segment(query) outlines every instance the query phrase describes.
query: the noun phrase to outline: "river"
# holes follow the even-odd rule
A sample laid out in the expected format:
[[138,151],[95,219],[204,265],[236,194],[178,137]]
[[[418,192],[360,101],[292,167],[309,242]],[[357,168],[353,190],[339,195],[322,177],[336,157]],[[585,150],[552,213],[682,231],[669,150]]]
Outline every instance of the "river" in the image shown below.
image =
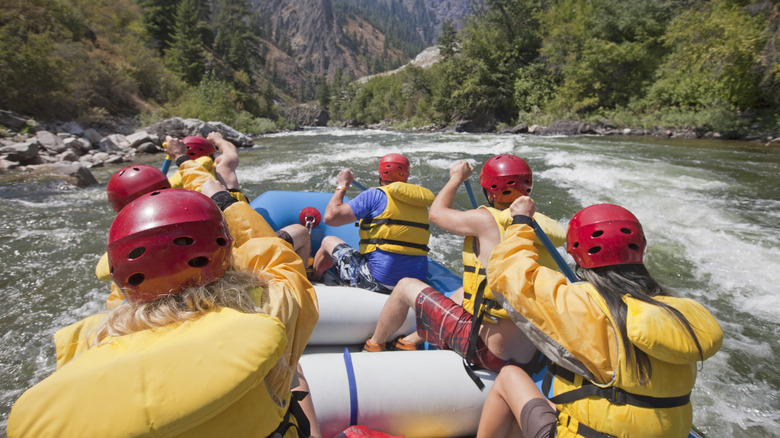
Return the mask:
[[[716,316],[726,334],[722,350],[702,366],[693,394],[694,424],[709,437],[755,437],[780,436],[780,340],[780,148],[755,143],[627,137],[543,137],[527,135],[496,135],[412,133],[327,128],[264,136],[256,140],[256,147],[240,150],[239,181],[250,199],[268,190],[333,191],[339,169],[350,167],[359,183],[376,186],[378,158],[390,152],[404,153],[411,160],[411,182],[439,191],[448,178],[449,165],[458,160],[467,160],[476,168],[472,185],[480,203],[485,203],[478,184],[478,171],[485,160],[495,154],[512,153],[526,159],[535,173],[533,195],[539,211],[566,225],[573,214],[586,205],[603,202],[616,203],[629,209],[641,220],[649,243],[646,258],[648,269],[662,283],[683,296],[698,299]],[[110,288],[95,278],[93,269],[104,250],[107,230],[115,214],[105,200],[105,183],[118,166],[92,169],[101,185],[81,189],[56,181],[16,181],[0,173],[0,251],[3,268],[0,274],[0,433],[4,434],[11,406],[22,392],[54,371],[55,363],[52,335],[59,328],[102,310]],[[433,228],[431,257],[459,272],[461,238]],[[460,191],[454,207],[467,210],[471,205],[465,189]],[[141,162],[159,165],[163,156],[145,156]]]

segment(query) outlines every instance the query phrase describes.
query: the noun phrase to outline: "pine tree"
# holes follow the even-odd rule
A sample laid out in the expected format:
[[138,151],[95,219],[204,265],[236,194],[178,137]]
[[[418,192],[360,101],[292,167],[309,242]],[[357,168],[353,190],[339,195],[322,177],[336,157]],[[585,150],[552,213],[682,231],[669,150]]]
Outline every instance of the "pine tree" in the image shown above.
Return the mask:
[[170,69],[177,73],[184,81],[191,85],[197,85],[201,80],[204,73],[204,52],[202,47],[196,0],[182,0],[177,8],[176,18],[174,23],[171,46],[167,51],[167,63]]

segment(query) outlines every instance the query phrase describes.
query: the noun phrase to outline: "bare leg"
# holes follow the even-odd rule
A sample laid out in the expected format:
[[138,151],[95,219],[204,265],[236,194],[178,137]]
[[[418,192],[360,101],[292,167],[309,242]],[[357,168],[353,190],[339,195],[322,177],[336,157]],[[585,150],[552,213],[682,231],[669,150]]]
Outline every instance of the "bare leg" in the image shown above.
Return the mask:
[[461,306],[463,305],[464,291],[463,287],[461,286],[450,295],[449,297],[452,301]]
[[294,250],[302,260],[305,266],[307,266],[309,262],[309,258],[311,257],[311,240],[307,228],[299,224],[292,224],[281,229],[289,234],[293,241]]
[[239,158],[236,147],[233,143],[224,139],[221,133],[215,131],[208,135],[208,139],[212,141],[217,146],[221,153],[215,160],[217,179],[225,185],[229,190],[239,190],[239,184],[236,171],[239,164]]
[[335,247],[341,243],[346,243],[341,239],[334,236],[326,236],[322,241],[321,245],[314,258],[312,277],[313,280],[320,280],[324,272],[328,269],[333,266],[333,263],[331,255]]
[[[315,438],[321,438],[321,434],[314,407],[311,394],[309,394],[304,399],[299,402],[301,407],[310,423],[310,437]],[[293,388],[293,391],[299,391],[310,392],[307,382],[303,373],[302,367],[298,363],[296,372],[299,384],[297,387]]]
[[370,341],[377,344],[386,343],[390,338],[403,324],[407,316],[409,309],[414,306],[418,294],[424,289],[428,287],[428,285],[416,279],[410,278],[404,278],[400,280],[391,293],[380,314],[376,329]]
[[523,407],[531,400],[535,398],[545,399],[544,397],[528,374],[518,367],[513,365],[508,365],[501,369],[483,407],[478,430],[477,438],[485,438],[515,436],[509,434],[520,429],[520,417]]

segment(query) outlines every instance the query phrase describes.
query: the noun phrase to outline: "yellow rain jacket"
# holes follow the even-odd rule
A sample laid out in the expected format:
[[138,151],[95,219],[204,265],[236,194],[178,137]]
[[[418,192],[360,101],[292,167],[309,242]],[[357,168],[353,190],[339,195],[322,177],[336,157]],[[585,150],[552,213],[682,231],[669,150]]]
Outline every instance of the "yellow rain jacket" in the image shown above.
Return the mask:
[[[24,395],[13,409],[13,429],[9,421],[9,436],[48,436],[42,431],[51,431],[50,436],[124,436],[155,433],[161,436],[267,436],[279,425],[288,409],[291,395],[290,391],[298,361],[318,320],[318,307],[314,288],[307,279],[303,263],[288,243],[278,238],[262,217],[247,204],[238,202],[224,211],[234,243],[232,265],[237,269],[246,268],[258,271],[269,280],[268,288],[257,288],[249,293],[268,315],[248,315],[256,318],[273,321],[282,331],[282,341],[276,336],[266,343],[267,330],[226,322],[224,331],[211,315],[215,313],[228,315],[232,319],[248,320],[246,314],[227,309],[210,313],[196,321],[199,330],[177,330],[178,324],[119,337],[87,350],[87,336],[105,315],[95,315],[58,331],[55,335],[58,371]],[[122,405],[114,411],[83,416],[75,412],[93,404],[103,388],[113,402],[126,399],[134,402]],[[179,388],[183,398],[191,398],[194,402],[181,404],[165,396],[165,387],[175,393],[173,385],[156,388],[157,383],[181,375],[190,385]],[[159,360],[145,360],[142,368],[126,351],[143,353],[148,350],[159,351]],[[155,349],[158,343],[179,343],[184,346],[167,355],[168,348]],[[71,399],[62,404],[55,394],[62,393],[65,384],[74,386],[67,391]],[[97,370],[109,380],[83,380]],[[135,393],[138,387],[152,389],[156,398]],[[92,428],[96,418],[112,432]],[[114,415],[128,416],[128,423],[114,421]],[[146,374],[156,376],[150,384],[145,382]],[[185,368],[172,367],[168,363],[183,363]],[[136,365],[122,368],[123,361],[128,361]],[[266,346],[257,355],[255,345]],[[293,428],[284,436],[297,436]],[[268,347],[269,343],[277,342],[275,349]],[[186,366],[193,362],[204,367]],[[75,431],[72,435],[56,431]],[[52,410],[44,415],[39,409]],[[97,350],[110,352],[97,354]]]
[[[213,159],[208,156],[203,156],[193,160],[188,160],[183,163],[175,173],[168,178],[172,188],[184,188],[193,189],[185,180],[185,174],[184,169],[190,167],[197,166],[201,167],[210,175],[210,179],[216,179],[216,167]],[[200,184],[196,186],[199,188]]]
[[[626,324],[630,342],[649,356],[652,372],[649,383],[640,386],[634,362],[628,359],[613,319],[604,301],[592,285],[585,283],[568,284],[563,274],[539,265],[537,251],[533,244],[534,232],[529,225],[513,225],[507,231],[506,240],[494,249],[490,257],[487,273],[489,286],[509,311],[510,317],[548,358],[564,369],[556,377],[552,385],[553,395],[558,396],[585,386],[589,389],[606,388],[605,392],[613,392],[611,400],[599,394],[556,404],[559,413],[557,430],[560,437],[580,436],[577,431],[581,424],[597,431],[619,437],[686,437],[691,429],[692,411],[689,396],[695,382],[699,352],[685,329],[662,308],[636,300],[627,295],[623,299],[628,307]],[[702,305],[690,299],[660,296],[655,298],[680,311],[693,327],[703,351],[703,359],[710,357],[721,347],[723,334],[716,320]]]
[[[475,301],[478,289],[485,277],[486,270],[479,260],[476,254],[476,240],[474,236],[466,236],[463,245],[462,256],[464,267],[463,277],[464,297],[463,306],[469,313],[474,314]],[[540,213],[536,213],[533,218],[542,228],[556,247],[562,245],[565,241],[565,230],[558,222]],[[510,226],[513,220],[508,209],[502,211],[492,207],[480,206],[490,212],[499,230],[501,242],[503,241],[506,228]],[[492,291],[486,287],[483,293],[483,299],[486,306],[486,314],[499,318],[508,319],[508,313],[495,301]],[[552,269],[558,269],[557,263],[538,239],[533,242],[540,254],[541,264]]]
[[400,182],[395,182],[386,186],[376,187],[387,195],[387,207],[383,213],[369,220],[361,220],[359,228],[360,245],[359,249],[362,254],[370,253],[378,249],[389,252],[410,255],[427,256],[429,249],[427,245],[430,237],[428,214],[428,208],[432,203],[435,196],[431,191],[421,186]]
[[276,429],[286,409],[278,408],[266,386],[265,377],[277,363],[286,345],[285,331],[279,321],[266,315],[241,313],[231,309],[220,309],[195,320],[139,332],[111,339],[86,351],[79,357],[24,393],[12,407],[7,430],[9,438],[24,437],[97,437],[158,436],[162,437],[267,436]]

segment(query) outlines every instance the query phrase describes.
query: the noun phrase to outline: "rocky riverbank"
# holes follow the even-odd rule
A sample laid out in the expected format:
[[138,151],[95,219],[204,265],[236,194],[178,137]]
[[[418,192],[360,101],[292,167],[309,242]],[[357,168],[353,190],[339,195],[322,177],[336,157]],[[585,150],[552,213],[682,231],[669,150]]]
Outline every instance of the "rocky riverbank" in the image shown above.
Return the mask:
[[125,132],[107,132],[94,128],[85,128],[75,121],[43,125],[6,111],[0,111],[0,125],[5,127],[0,143],[0,171],[15,172],[21,177],[40,175],[51,175],[65,180],[80,187],[98,183],[90,169],[108,164],[134,162],[139,154],[158,154],[164,152],[162,144],[166,135],[180,138],[193,135],[206,136],[211,132],[218,131],[227,139],[240,147],[251,147],[253,143],[250,137],[221,122],[205,122],[195,119],[172,118],[141,129],[134,129],[127,125],[116,128]]
[[[159,154],[164,152],[162,144],[166,134],[179,138],[192,135],[207,136],[209,132],[218,131],[227,139],[240,147],[251,147],[254,143],[250,137],[221,122],[206,122],[196,119],[173,118],[142,128],[135,126],[130,122],[117,122],[108,127],[83,127],[75,121],[42,124],[7,111],[0,111],[0,172],[14,172],[21,178],[39,175],[49,175],[81,187],[98,183],[89,169],[115,163],[130,163],[137,160],[140,154]],[[703,132],[692,129],[685,130],[657,129],[617,128],[606,125],[567,120],[553,122],[549,126],[527,125],[523,124],[497,131],[494,126],[486,131],[484,124],[462,121],[446,126],[429,126],[412,130],[420,132],[490,132],[504,134],[563,135],[620,135],[696,139],[732,139],[761,142],[767,145],[780,145],[780,137],[775,133],[757,133],[740,137],[713,131]],[[390,122],[369,125],[359,125],[347,123],[341,126],[349,127],[392,130],[394,125]],[[323,122],[314,116],[312,125],[323,126]]]

